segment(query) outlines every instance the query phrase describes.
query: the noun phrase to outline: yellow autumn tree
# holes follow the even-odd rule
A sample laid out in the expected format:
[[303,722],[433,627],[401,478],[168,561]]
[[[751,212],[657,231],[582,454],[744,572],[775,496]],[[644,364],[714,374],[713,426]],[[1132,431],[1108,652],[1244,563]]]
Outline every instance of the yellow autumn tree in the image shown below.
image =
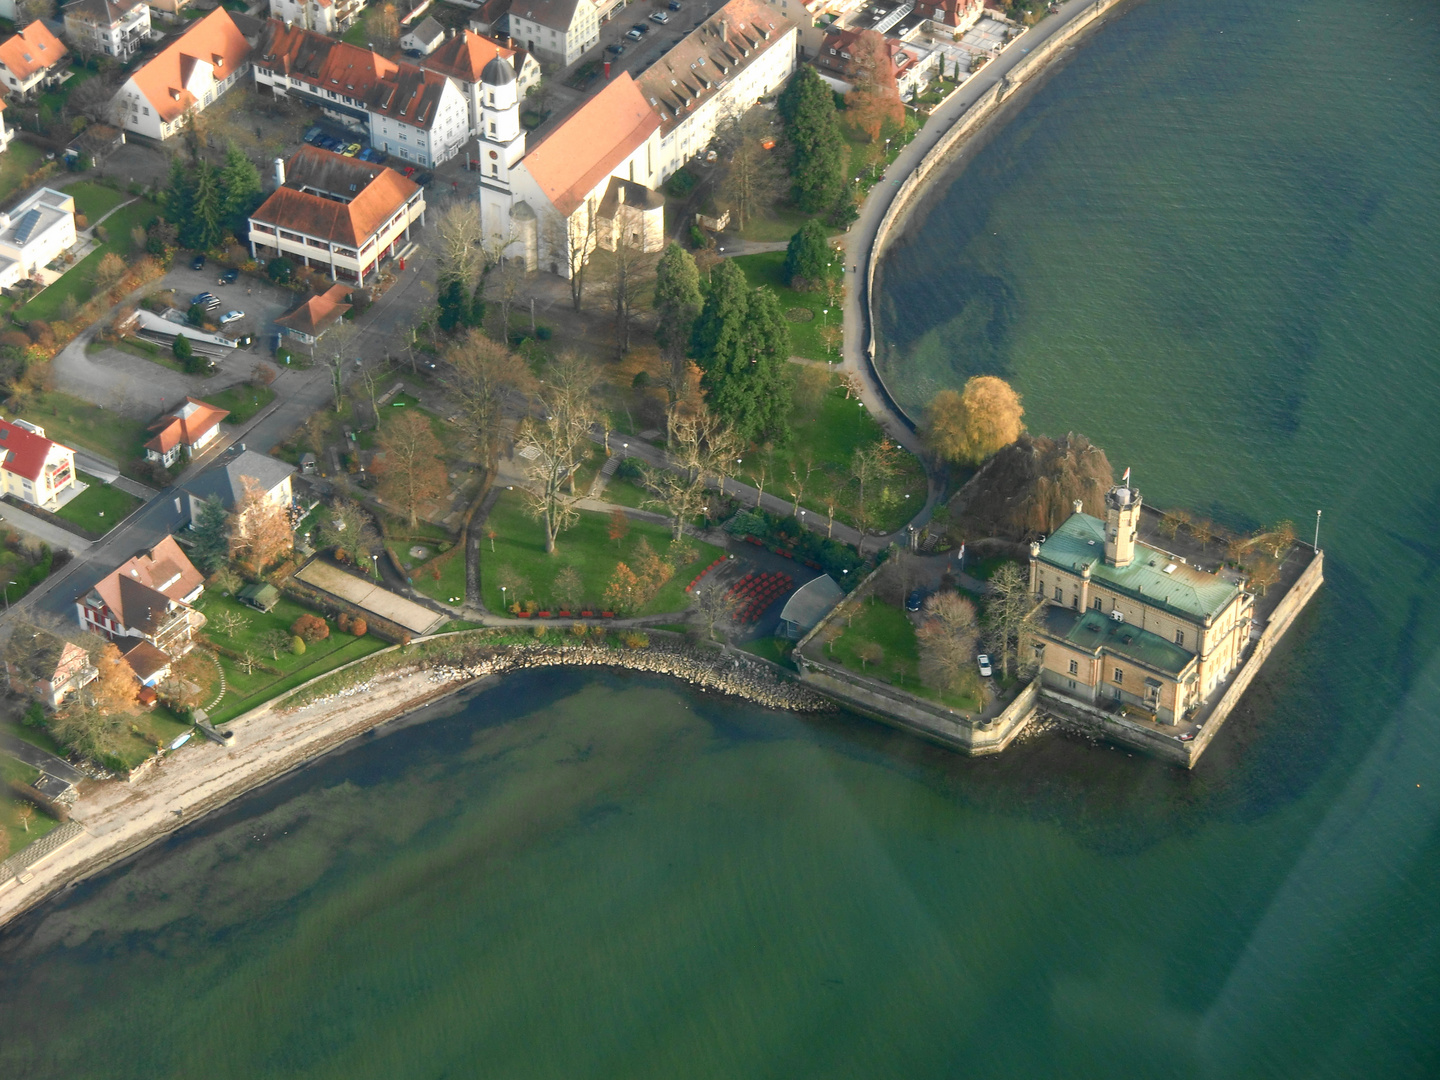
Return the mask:
[[962,391],[944,390],[935,395],[926,413],[923,434],[929,450],[942,460],[965,464],[978,464],[1000,449],[1014,442],[1024,430],[1021,398],[1006,381],[994,376],[975,376],[968,380]]

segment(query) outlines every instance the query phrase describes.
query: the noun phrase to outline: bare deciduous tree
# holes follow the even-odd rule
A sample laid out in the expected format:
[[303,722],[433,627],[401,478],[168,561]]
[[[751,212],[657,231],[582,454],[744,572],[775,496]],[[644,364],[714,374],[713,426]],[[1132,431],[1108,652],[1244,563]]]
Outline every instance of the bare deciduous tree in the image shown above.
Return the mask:
[[472,331],[444,353],[448,367],[444,377],[446,391],[456,403],[468,430],[477,441],[487,462],[493,458],[500,443],[507,395],[531,392],[535,386],[535,381],[524,361],[505,346],[478,332]]
[[486,255],[482,242],[483,236],[478,202],[468,199],[453,201],[436,216],[434,227],[431,231],[429,247],[437,263],[437,280],[442,283],[458,279],[468,290],[473,289],[485,264]]
[[539,395],[542,416],[523,420],[517,438],[528,484],[525,492],[531,515],[544,526],[547,553],[554,553],[558,534],[577,519],[574,475],[588,454],[590,428],[597,418],[593,395],[599,374],[588,360],[566,353],[547,367]]
[[418,523],[418,507],[420,503],[435,498],[447,490],[447,479],[442,446],[432,430],[428,417],[419,411],[406,410],[386,424],[379,444],[385,455],[385,465],[381,480],[381,488],[387,500],[406,509],[412,530]]
[[693,591],[691,605],[700,623],[706,628],[707,638],[714,641],[718,628],[721,640],[726,640],[735,627],[734,617],[738,606],[737,597],[732,594],[730,587],[720,581],[710,580],[703,583]]

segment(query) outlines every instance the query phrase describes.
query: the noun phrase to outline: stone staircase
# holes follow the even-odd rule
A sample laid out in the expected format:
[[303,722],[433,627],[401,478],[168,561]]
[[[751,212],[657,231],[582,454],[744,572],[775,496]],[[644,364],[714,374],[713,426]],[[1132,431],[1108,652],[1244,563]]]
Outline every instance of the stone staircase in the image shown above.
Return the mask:
[[31,867],[83,834],[85,829],[77,823],[72,821],[61,825],[13,855],[0,864],[0,886],[14,878],[22,878]]
[[589,492],[589,498],[598,498],[603,492],[608,482],[615,474],[622,460],[622,455],[614,454],[609,457],[593,479]]

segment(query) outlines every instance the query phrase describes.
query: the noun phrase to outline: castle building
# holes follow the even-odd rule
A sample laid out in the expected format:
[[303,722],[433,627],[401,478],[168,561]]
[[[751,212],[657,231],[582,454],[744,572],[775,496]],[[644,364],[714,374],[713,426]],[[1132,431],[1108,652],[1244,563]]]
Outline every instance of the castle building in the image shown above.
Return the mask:
[[720,124],[777,91],[796,68],[796,27],[759,0],[730,0],[636,79],[622,72],[531,149],[519,121],[520,94],[513,65],[497,55],[481,73],[480,117],[476,125],[480,163],[479,195],[486,250],[570,278],[597,246],[613,249],[618,242],[652,252],[664,244],[664,206],[657,189],[687,161],[710,145]]
[[1143,496],[1130,484],[1128,469],[1123,480],[1105,495],[1105,520],[1083,513],[1077,501],[1074,512],[1045,542],[1031,544],[1030,588],[1042,605],[1032,635],[1043,687],[1050,692],[1103,707],[1126,706],[1161,724],[1176,725],[1207,701],[1239,665],[1250,633],[1254,598],[1239,575],[1207,572],[1137,537]]

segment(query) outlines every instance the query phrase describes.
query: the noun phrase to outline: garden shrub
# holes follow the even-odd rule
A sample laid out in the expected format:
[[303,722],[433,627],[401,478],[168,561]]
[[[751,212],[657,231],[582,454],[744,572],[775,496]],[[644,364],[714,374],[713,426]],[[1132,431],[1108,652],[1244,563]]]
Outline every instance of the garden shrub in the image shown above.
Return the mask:
[[291,628],[292,634],[299,637],[307,643],[313,643],[329,638],[329,626],[322,617],[306,613],[297,618]]
[[291,650],[294,655],[303,655],[306,650],[306,645],[304,639],[298,636],[294,636],[291,642]]
[[362,618],[357,617],[350,621],[349,628],[349,633],[358,638],[366,635],[368,628],[366,621]]

